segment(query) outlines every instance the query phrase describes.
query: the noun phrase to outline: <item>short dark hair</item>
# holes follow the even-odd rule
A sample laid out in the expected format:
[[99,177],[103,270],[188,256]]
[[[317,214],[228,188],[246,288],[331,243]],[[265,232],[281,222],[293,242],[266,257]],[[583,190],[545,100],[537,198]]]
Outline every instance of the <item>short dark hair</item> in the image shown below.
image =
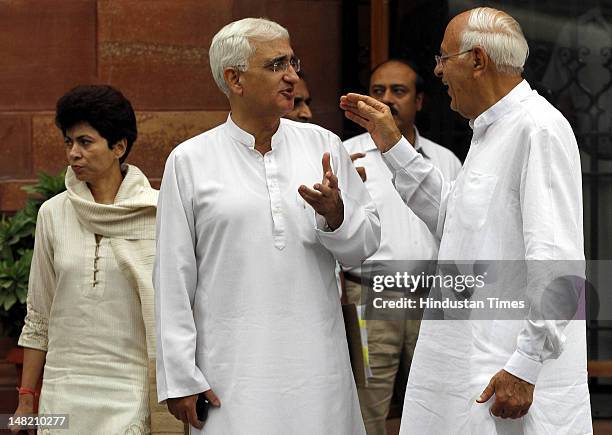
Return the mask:
[[107,140],[109,148],[122,139],[126,139],[127,145],[124,155],[120,159],[120,164],[125,161],[137,136],[136,117],[131,104],[120,91],[108,85],[81,85],[72,89],[59,99],[56,106],[56,112],[55,123],[65,136],[68,129],[81,122],[86,122]]
[[370,73],[370,77],[381,67],[389,63],[393,62],[402,64],[408,67],[414,71],[416,75],[415,86],[416,94],[424,93],[425,89],[425,82],[420,73],[416,62],[410,59],[404,58],[391,58],[380,63],[373,68]]

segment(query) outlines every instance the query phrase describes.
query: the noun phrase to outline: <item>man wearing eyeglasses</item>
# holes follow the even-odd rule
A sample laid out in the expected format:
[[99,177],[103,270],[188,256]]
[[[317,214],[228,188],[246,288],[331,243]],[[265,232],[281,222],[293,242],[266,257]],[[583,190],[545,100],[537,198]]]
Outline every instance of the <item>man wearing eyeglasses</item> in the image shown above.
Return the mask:
[[[174,416],[191,426],[191,433],[222,434],[305,434],[365,434],[352,373],[334,271],[336,259],[344,264],[358,264],[378,248],[380,233],[377,211],[338,137],[319,126],[280,119],[292,109],[300,62],[293,54],[287,30],[270,20],[249,18],[228,24],[214,36],[209,52],[211,68],[215,81],[228,98],[231,110],[226,123],[178,145],[166,162],[158,206],[157,245],[154,279],[156,291],[158,338],[158,400],[165,400]],[[196,402],[200,393],[212,403],[205,425],[196,416]]]
[[[448,25],[436,61],[435,74],[447,86],[452,108],[470,121],[474,136],[462,170],[455,183],[447,183],[440,172],[415,151],[396,127],[389,108],[370,97],[351,94],[340,98],[347,117],[367,128],[393,174],[395,186],[404,200],[440,239],[439,261],[465,261],[492,264],[497,272],[490,282],[526,288],[530,312],[516,318],[507,310],[493,311],[480,320],[430,320],[422,322],[405,397],[400,434],[585,434],[592,433],[586,366],[585,320],[571,306],[576,300],[550,299],[549,282],[541,280],[542,267],[550,267],[554,278],[557,268],[584,261],[582,217],[581,165],[576,141],[568,121],[520,76],[528,53],[528,46],[519,24],[506,13],[490,8],[476,8],[454,17]],[[543,318],[538,295],[556,312]],[[519,264],[508,272],[503,266]],[[492,260],[513,260],[503,264]]]

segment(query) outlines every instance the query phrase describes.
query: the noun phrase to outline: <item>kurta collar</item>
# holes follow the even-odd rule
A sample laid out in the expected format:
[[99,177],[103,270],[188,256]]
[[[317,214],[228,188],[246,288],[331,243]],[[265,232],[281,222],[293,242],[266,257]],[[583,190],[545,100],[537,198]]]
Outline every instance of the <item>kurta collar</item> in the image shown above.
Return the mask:
[[255,140],[254,136],[237,126],[232,119],[231,114],[229,112],[226,124],[229,133],[231,137],[239,143],[250,148],[254,148],[255,144]]
[[[231,137],[239,143],[249,148],[254,149],[255,145],[255,140],[254,136],[239,127],[233,120],[230,113],[228,116],[226,123],[226,126]],[[281,117],[278,129],[274,134],[271,139],[271,143],[272,149],[279,141],[281,136],[281,132],[283,124],[283,120]]]
[[469,125],[473,129],[475,134],[478,130],[485,129],[502,117],[516,106],[517,103],[527,97],[532,91],[531,87],[526,80],[523,80],[505,96],[475,119],[469,121]]

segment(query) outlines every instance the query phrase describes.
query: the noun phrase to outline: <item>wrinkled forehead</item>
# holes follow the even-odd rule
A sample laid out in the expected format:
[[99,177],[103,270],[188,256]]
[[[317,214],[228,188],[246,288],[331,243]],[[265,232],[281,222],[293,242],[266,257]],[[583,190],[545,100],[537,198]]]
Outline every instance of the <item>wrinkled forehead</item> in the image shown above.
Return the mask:
[[410,87],[414,86],[416,81],[416,72],[410,67],[400,62],[390,61],[378,67],[373,73],[370,78],[370,87],[378,85],[402,85]]
[[253,39],[249,40],[254,50],[254,51],[249,60],[269,60],[286,57],[288,59],[294,56],[294,54],[288,39],[279,39],[268,41],[264,41]]
[[93,127],[86,121],[78,121],[66,129],[65,136],[70,137],[74,137],[84,135],[99,135],[98,131]]
[[458,50],[461,44],[461,36],[463,31],[467,25],[469,16],[469,12],[465,12],[454,17],[449,23],[446,28],[441,46],[441,51],[447,52],[453,52]]

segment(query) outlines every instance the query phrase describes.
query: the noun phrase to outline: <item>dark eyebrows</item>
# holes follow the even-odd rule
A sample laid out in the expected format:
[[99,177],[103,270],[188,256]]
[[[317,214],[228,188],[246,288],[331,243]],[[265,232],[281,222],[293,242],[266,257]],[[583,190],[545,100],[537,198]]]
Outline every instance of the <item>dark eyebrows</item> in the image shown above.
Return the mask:
[[270,60],[266,63],[266,66],[270,66],[274,64],[274,63],[298,61],[297,55],[296,57],[294,53],[290,55],[284,55],[278,56]]
[[284,62],[288,60],[290,56],[286,55],[282,55],[284,56],[278,56],[270,60],[266,63],[266,66],[271,66],[276,63],[279,62]]
[[65,142],[70,141],[81,141],[85,139],[86,140],[94,141],[94,139],[92,136],[85,134],[83,134],[78,136],[73,139],[73,138],[66,134],[65,136],[64,134],[64,140]]
[[388,85],[378,84],[373,84],[370,89],[377,89],[375,90],[385,89],[388,87],[392,89],[403,88],[401,89],[406,89],[410,88],[406,85],[401,83],[396,83]]

